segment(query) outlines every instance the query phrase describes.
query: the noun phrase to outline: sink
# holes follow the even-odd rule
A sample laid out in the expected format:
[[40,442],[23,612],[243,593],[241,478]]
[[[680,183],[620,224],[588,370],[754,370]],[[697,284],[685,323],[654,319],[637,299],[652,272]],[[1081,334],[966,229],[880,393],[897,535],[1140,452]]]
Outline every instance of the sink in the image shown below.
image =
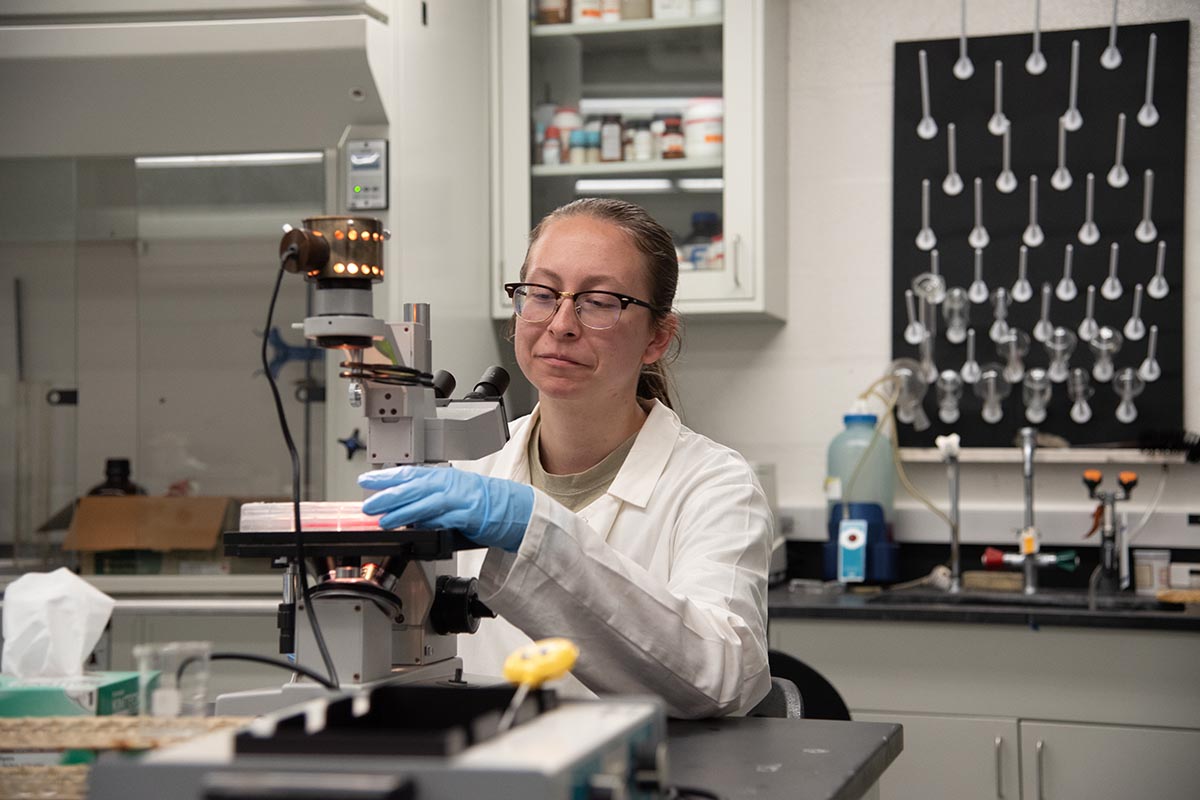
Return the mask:
[[[1044,589],[1032,595],[1010,592],[968,590],[955,594],[926,588],[884,591],[868,598],[867,602],[874,604],[886,604],[974,606],[997,606],[1054,609],[1074,609],[1083,610],[1088,608],[1088,598],[1086,592],[1078,590]],[[1096,594],[1095,599],[1095,609],[1107,611],[1182,611],[1184,604],[1160,602],[1156,598],[1129,594],[1112,595]]]

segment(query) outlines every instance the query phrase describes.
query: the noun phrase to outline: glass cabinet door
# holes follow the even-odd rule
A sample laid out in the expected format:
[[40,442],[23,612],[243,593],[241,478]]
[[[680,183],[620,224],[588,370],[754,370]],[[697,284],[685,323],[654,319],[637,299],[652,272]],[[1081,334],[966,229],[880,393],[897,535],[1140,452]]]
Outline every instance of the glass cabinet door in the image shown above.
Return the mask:
[[[770,105],[764,92],[762,40],[774,18],[763,9],[787,10],[771,2],[649,4],[651,16],[610,21],[577,21],[589,3],[573,3],[576,17],[557,23],[553,14],[530,14],[530,5],[519,0],[501,0],[498,49],[499,141],[497,153],[500,190],[498,221],[501,254],[497,282],[517,279],[530,227],[552,209],[583,196],[619,197],[641,205],[673,233],[681,266],[677,305],[684,313],[764,311],[763,261],[768,251],[762,234],[764,169],[774,170],[782,181],[787,165],[781,160],[769,164],[763,146],[763,107]],[[655,19],[654,7],[679,5],[684,13]],[[493,310],[497,317],[512,313],[502,292],[498,292]],[[622,9],[644,5],[621,3]]]
[[10,550],[19,567],[26,558],[45,563],[53,542],[43,530],[62,508],[69,509],[76,496],[76,413],[70,391],[76,388],[76,163],[70,158],[0,159],[0,183],[7,190],[0,194],[0,374],[0,554]]
[[[261,336],[276,275],[281,224],[324,212],[327,200],[324,152],[227,156],[0,159],[0,288],[0,507],[0,561],[11,551],[21,568],[61,564],[60,542],[71,519],[75,499],[104,481],[107,459],[129,459],[132,480],[153,495],[217,495],[243,498],[288,496],[291,489],[290,465],[260,361]],[[302,461],[305,497],[322,498],[324,487],[324,352],[308,347],[290,324],[305,318],[310,286],[298,276],[285,275],[275,313],[268,356]]]
[[642,205],[674,234],[682,271],[721,269],[723,174],[722,26],[719,17],[580,24],[535,24],[530,31],[531,160],[530,219],[534,222],[556,207],[582,196],[620,197]]

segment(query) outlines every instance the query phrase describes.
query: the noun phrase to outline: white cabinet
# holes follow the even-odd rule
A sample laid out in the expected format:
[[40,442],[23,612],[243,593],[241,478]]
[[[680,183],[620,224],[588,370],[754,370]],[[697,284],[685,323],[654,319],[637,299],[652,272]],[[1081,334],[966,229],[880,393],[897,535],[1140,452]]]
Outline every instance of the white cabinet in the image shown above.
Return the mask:
[[903,726],[904,751],[879,781],[881,800],[902,800],[916,797],[967,800],[1067,800],[1112,797],[1141,797],[1162,800],[1195,798],[1200,787],[1200,731],[1147,727],[1035,721],[1001,717],[974,717],[874,711],[854,711],[854,721],[898,723]]
[[[723,226],[723,266],[681,271],[676,306],[684,314],[783,319],[786,315],[787,139],[787,3],[782,0],[742,0],[724,3],[724,14],[679,20],[639,20],[610,23],[531,25],[528,0],[498,0],[495,84],[496,97],[494,163],[495,238],[493,316],[506,319],[512,308],[500,284],[518,279],[530,228],[548,211],[579,196],[603,194],[622,197],[644,206],[681,240],[691,229],[693,212],[719,212]],[[535,164],[533,109],[550,103],[579,107],[582,113],[624,113],[625,119],[662,110],[680,111],[687,98],[718,95],[724,99],[723,156],[556,165]],[[608,182],[579,185],[580,180]]]
[[898,723],[903,726],[904,750],[879,781],[881,800],[900,800],[919,797],[999,800],[1020,798],[1020,769],[1017,719],[1008,718],[938,716],[890,712],[855,712],[854,721]]
[[1200,731],[1136,727],[1021,721],[1020,726],[1022,774],[1022,797],[1026,800],[1066,800],[1107,797],[1117,797],[1191,800],[1200,795]]
[[804,660],[837,687],[856,721],[894,722],[903,725],[904,751],[880,781],[881,798],[1060,800],[1072,798],[1200,798],[1200,701],[1194,664],[1200,662],[1200,635],[1193,631],[1053,626],[1029,626],[858,619],[830,619],[772,616],[770,630],[771,647]]

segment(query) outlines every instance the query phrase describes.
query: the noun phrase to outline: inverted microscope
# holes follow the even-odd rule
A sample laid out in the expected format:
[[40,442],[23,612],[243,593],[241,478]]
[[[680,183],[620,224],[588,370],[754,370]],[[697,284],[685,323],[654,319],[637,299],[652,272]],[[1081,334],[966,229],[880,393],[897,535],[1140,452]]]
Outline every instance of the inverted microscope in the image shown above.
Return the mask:
[[[322,663],[321,644],[304,604],[311,603],[339,684],[349,689],[378,683],[433,682],[461,677],[462,665],[456,654],[456,634],[474,632],[489,610],[478,599],[475,579],[454,576],[454,552],[479,546],[450,530],[381,531],[374,523],[318,526],[305,514],[299,535],[291,522],[274,531],[246,530],[225,534],[226,553],[231,556],[289,560],[280,612],[280,651],[313,668]],[[479,458],[502,447],[509,435],[503,396],[509,377],[500,367],[490,368],[465,398],[450,400],[456,382],[448,372],[433,373],[429,305],[405,304],[401,322],[387,323],[373,316],[372,287],[384,279],[383,243],[390,237],[380,221],[369,217],[322,216],[305,219],[299,228],[286,227],[279,248],[283,269],[301,275],[315,286],[312,315],[303,320],[304,337],[322,348],[344,354],[339,375],[347,380],[349,405],[360,409],[366,420],[366,451],[372,468],[442,463]],[[217,714],[256,714],[276,710],[327,692],[316,681],[294,680],[280,687],[221,695],[217,700]],[[306,596],[295,556],[298,535],[306,557],[317,563],[317,581]],[[315,518],[321,509],[306,503]]]

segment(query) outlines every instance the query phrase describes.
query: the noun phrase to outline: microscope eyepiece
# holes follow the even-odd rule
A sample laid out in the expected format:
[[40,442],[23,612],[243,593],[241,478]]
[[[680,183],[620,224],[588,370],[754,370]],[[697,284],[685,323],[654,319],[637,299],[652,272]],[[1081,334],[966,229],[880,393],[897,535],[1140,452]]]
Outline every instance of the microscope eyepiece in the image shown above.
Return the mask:
[[506,370],[499,366],[492,366],[485,371],[471,393],[467,395],[465,399],[472,400],[495,399],[501,398],[508,387],[510,382],[510,377]]

